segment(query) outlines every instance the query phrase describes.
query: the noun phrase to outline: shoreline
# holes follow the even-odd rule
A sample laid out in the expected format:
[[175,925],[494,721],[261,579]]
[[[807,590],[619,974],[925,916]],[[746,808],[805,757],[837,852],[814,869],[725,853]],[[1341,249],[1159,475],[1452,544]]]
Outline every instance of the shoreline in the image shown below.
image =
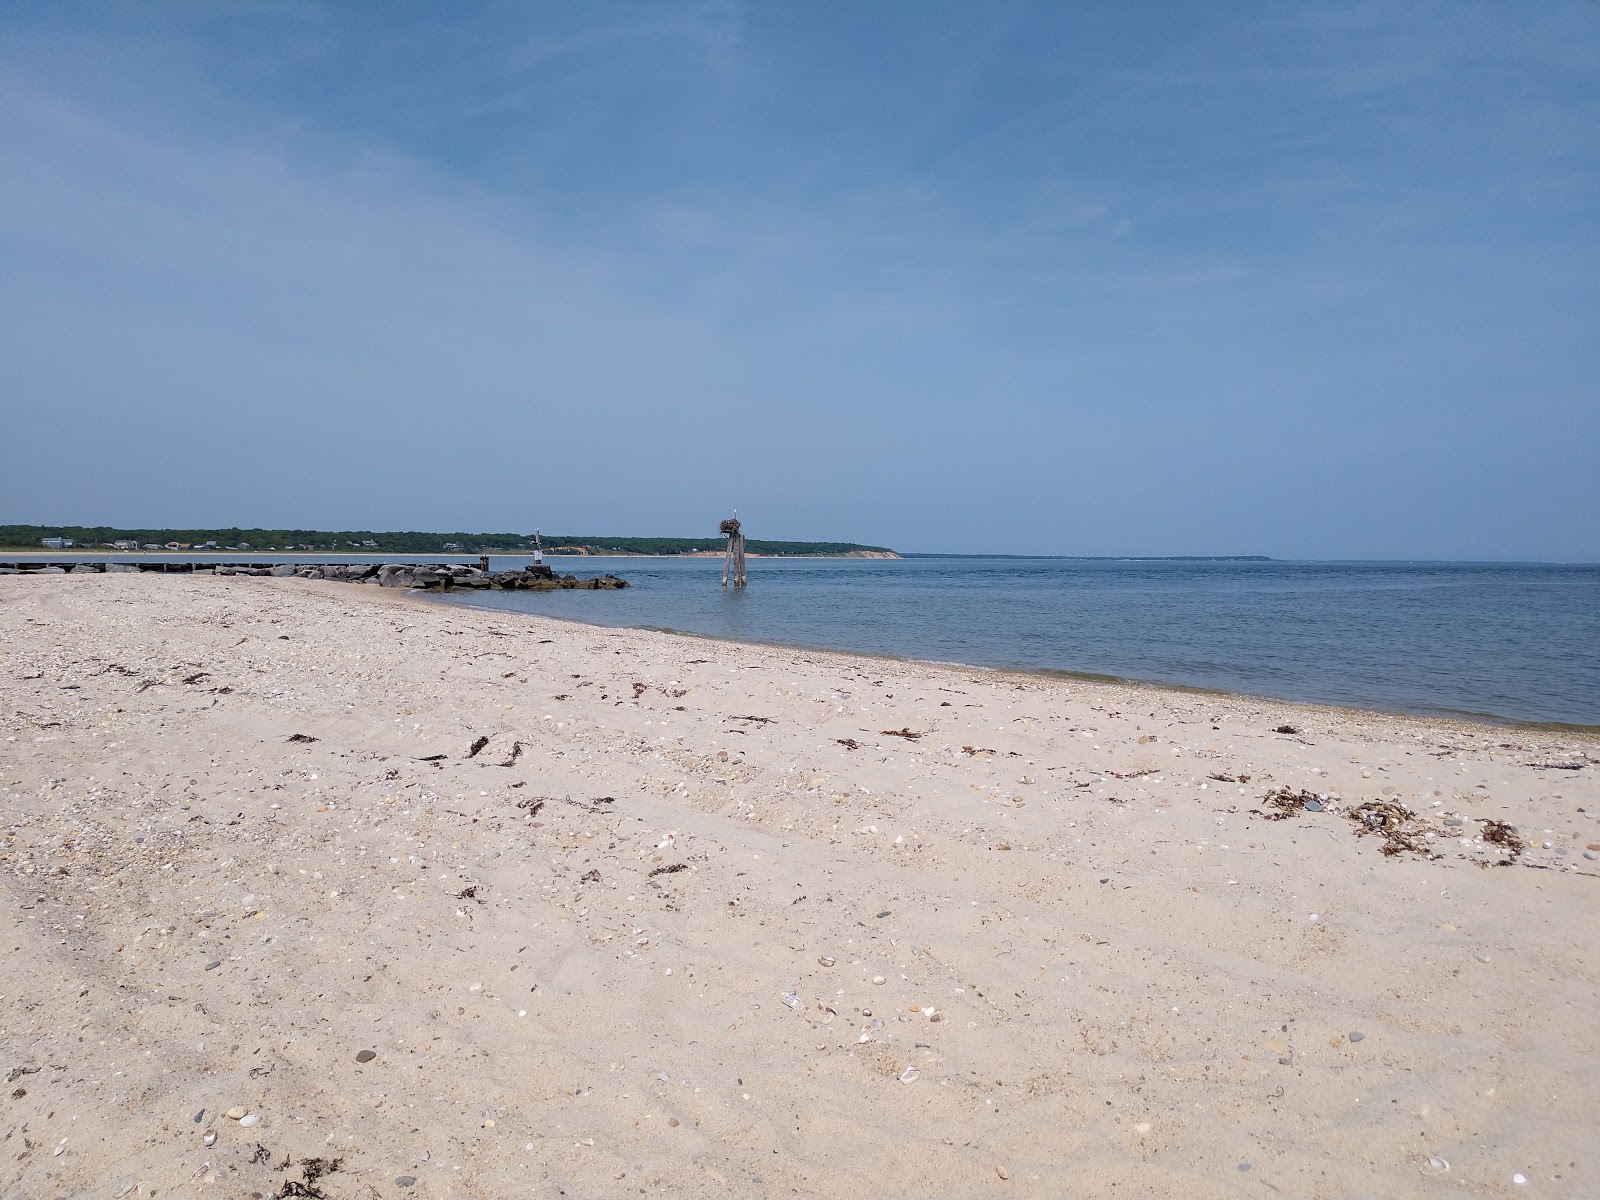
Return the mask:
[[4,826],[0,878],[16,961],[0,1003],[13,1060],[9,1121],[30,1135],[0,1169],[6,1194],[179,1193],[208,1178],[229,1193],[275,1195],[320,1159],[328,1194],[809,1195],[1238,1195],[1241,1178],[1292,1195],[1510,1195],[1517,1172],[1549,1195],[1586,1195],[1600,1175],[1586,1116],[1600,1099],[1600,955],[1591,933],[1600,862],[1600,758],[1595,737],[608,627],[316,580],[111,574],[0,580]]
[[751,638],[735,638],[657,625],[616,626],[583,620],[579,617],[472,605],[468,594],[418,594],[417,599],[489,613],[559,622],[597,629],[624,629],[737,645],[835,655],[913,665],[999,673],[1024,678],[1058,679],[1236,699],[1262,704],[1280,704],[1337,714],[1407,718],[1434,723],[1453,722],[1467,726],[1568,734],[1581,737],[1593,737],[1600,746],[1600,724],[1553,721],[1539,721],[1492,714],[1447,709],[1417,710],[1386,708],[1356,704],[1341,704],[1208,687],[1168,680],[1148,680],[1087,671],[1073,671],[1060,668],[968,663],[953,660],[923,659],[889,653]]

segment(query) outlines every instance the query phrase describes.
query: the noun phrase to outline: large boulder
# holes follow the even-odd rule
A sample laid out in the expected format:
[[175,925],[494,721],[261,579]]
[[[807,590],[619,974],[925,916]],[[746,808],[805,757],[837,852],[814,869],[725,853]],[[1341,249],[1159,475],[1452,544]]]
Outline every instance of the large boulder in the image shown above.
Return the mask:
[[385,564],[379,567],[377,574],[377,581],[380,586],[408,588],[414,585],[414,569],[402,564]]
[[268,569],[268,574],[275,577],[287,577],[295,575],[296,571],[296,566],[291,563],[282,563],[274,565]]

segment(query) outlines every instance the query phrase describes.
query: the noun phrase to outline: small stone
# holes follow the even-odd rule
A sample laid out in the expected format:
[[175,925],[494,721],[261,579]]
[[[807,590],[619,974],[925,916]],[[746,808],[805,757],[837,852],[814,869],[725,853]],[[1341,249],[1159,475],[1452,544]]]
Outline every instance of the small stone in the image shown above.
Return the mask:
[[886,978],[881,975],[875,975],[872,980],[875,985],[882,985],[886,983]]
[[1464,819],[1458,816],[1446,816],[1443,821],[1446,826],[1457,827],[1464,825]]
[[1363,1040],[1365,1036],[1364,1032],[1357,1030],[1359,1031],[1351,1031],[1348,1035],[1349,1040],[1352,1042],[1359,1042]]
[[1002,1181],[1009,1180],[1009,1173],[1003,1168],[997,1165],[995,1169],[997,1175]]
[[263,1118],[260,1114],[250,1113],[242,1117],[239,1122],[241,1127],[248,1128],[260,1124]]
[[214,960],[206,964],[205,969],[207,971],[215,970],[221,966],[220,960]]
[[51,1154],[54,1156],[59,1156],[65,1151],[65,1144],[55,1146]]
[[891,914],[889,910],[885,910],[877,913],[876,915],[876,919],[881,919],[889,917]]
[[1514,1173],[1512,1179],[1513,1183],[1520,1186],[1527,1183],[1527,1177],[1521,1173]]
[[1323,812],[1323,806],[1320,800],[1307,800],[1303,805],[1304,811],[1315,812]]
[[1600,859],[1600,852],[1586,849],[1583,853],[1583,855],[1586,859],[1593,860]]
[[197,1124],[201,1123],[205,1114],[206,1110],[203,1108],[193,1116],[193,1123]]
[[238,1121],[242,1119],[247,1113],[247,1108],[236,1106],[227,1110],[224,1115],[228,1119]]
[[394,1181],[397,1186],[404,1188],[409,1188],[414,1186],[416,1182],[415,1177],[408,1175],[402,1175],[396,1177]]
[[377,1057],[376,1051],[369,1049],[364,1049],[357,1052],[355,1058],[358,1063],[366,1063],[371,1061]]
[[817,961],[822,967],[831,967],[835,965],[836,960],[834,956],[830,954],[820,955]]
[[668,1120],[668,1125],[675,1128],[679,1126],[680,1122],[677,1118],[673,1117]]
[[1251,1170],[1253,1164],[1249,1162],[1240,1162],[1237,1169],[1241,1172],[1247,1172]]

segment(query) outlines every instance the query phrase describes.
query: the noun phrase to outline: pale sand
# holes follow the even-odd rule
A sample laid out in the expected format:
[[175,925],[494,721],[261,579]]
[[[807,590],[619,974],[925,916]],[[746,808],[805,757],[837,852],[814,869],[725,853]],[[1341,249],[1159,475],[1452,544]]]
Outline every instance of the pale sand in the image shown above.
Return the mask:
[[[1593,738],[608,630],[443,605],[353,585],[269,579],[121,575],[0,579],[4,906],[0,1195],[276,1196],[308,1157],[343,1159],[318,1185],[329,1197],[716,1196],[1588,1196],[1600,1195],[1598,865],[1582,854],[1600,835],[1600,746]],[[1425,815],[1441,860],[1386,856],[1337,811],[1390,790]],[[1499,851],[1457,840],[1486,817],[1514,822],[1536,847],[1511,867],[1479,868]],[[1277,784],[1329,794],[1329,811],[1271,823],[1249,812]],[[253,1129],[223,1117],[235,1104],[265,1118]]]

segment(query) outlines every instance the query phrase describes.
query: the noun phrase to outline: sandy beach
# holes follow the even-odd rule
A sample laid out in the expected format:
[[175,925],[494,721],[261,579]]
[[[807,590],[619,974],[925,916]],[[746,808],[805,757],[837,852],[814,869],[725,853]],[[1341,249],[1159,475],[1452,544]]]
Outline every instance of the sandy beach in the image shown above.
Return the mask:
[[0,986],[0,1070],[6,1071],[0,1193],[19,1200],[63,1196],[369,1197],[1592,1196],[1600,1193],[1600,861],[1600,740],[1591,735],[1423,719],[608,629],[469,609],[368,587],[283,579],[101,575],[0,579],[0,866],[7,926]]

